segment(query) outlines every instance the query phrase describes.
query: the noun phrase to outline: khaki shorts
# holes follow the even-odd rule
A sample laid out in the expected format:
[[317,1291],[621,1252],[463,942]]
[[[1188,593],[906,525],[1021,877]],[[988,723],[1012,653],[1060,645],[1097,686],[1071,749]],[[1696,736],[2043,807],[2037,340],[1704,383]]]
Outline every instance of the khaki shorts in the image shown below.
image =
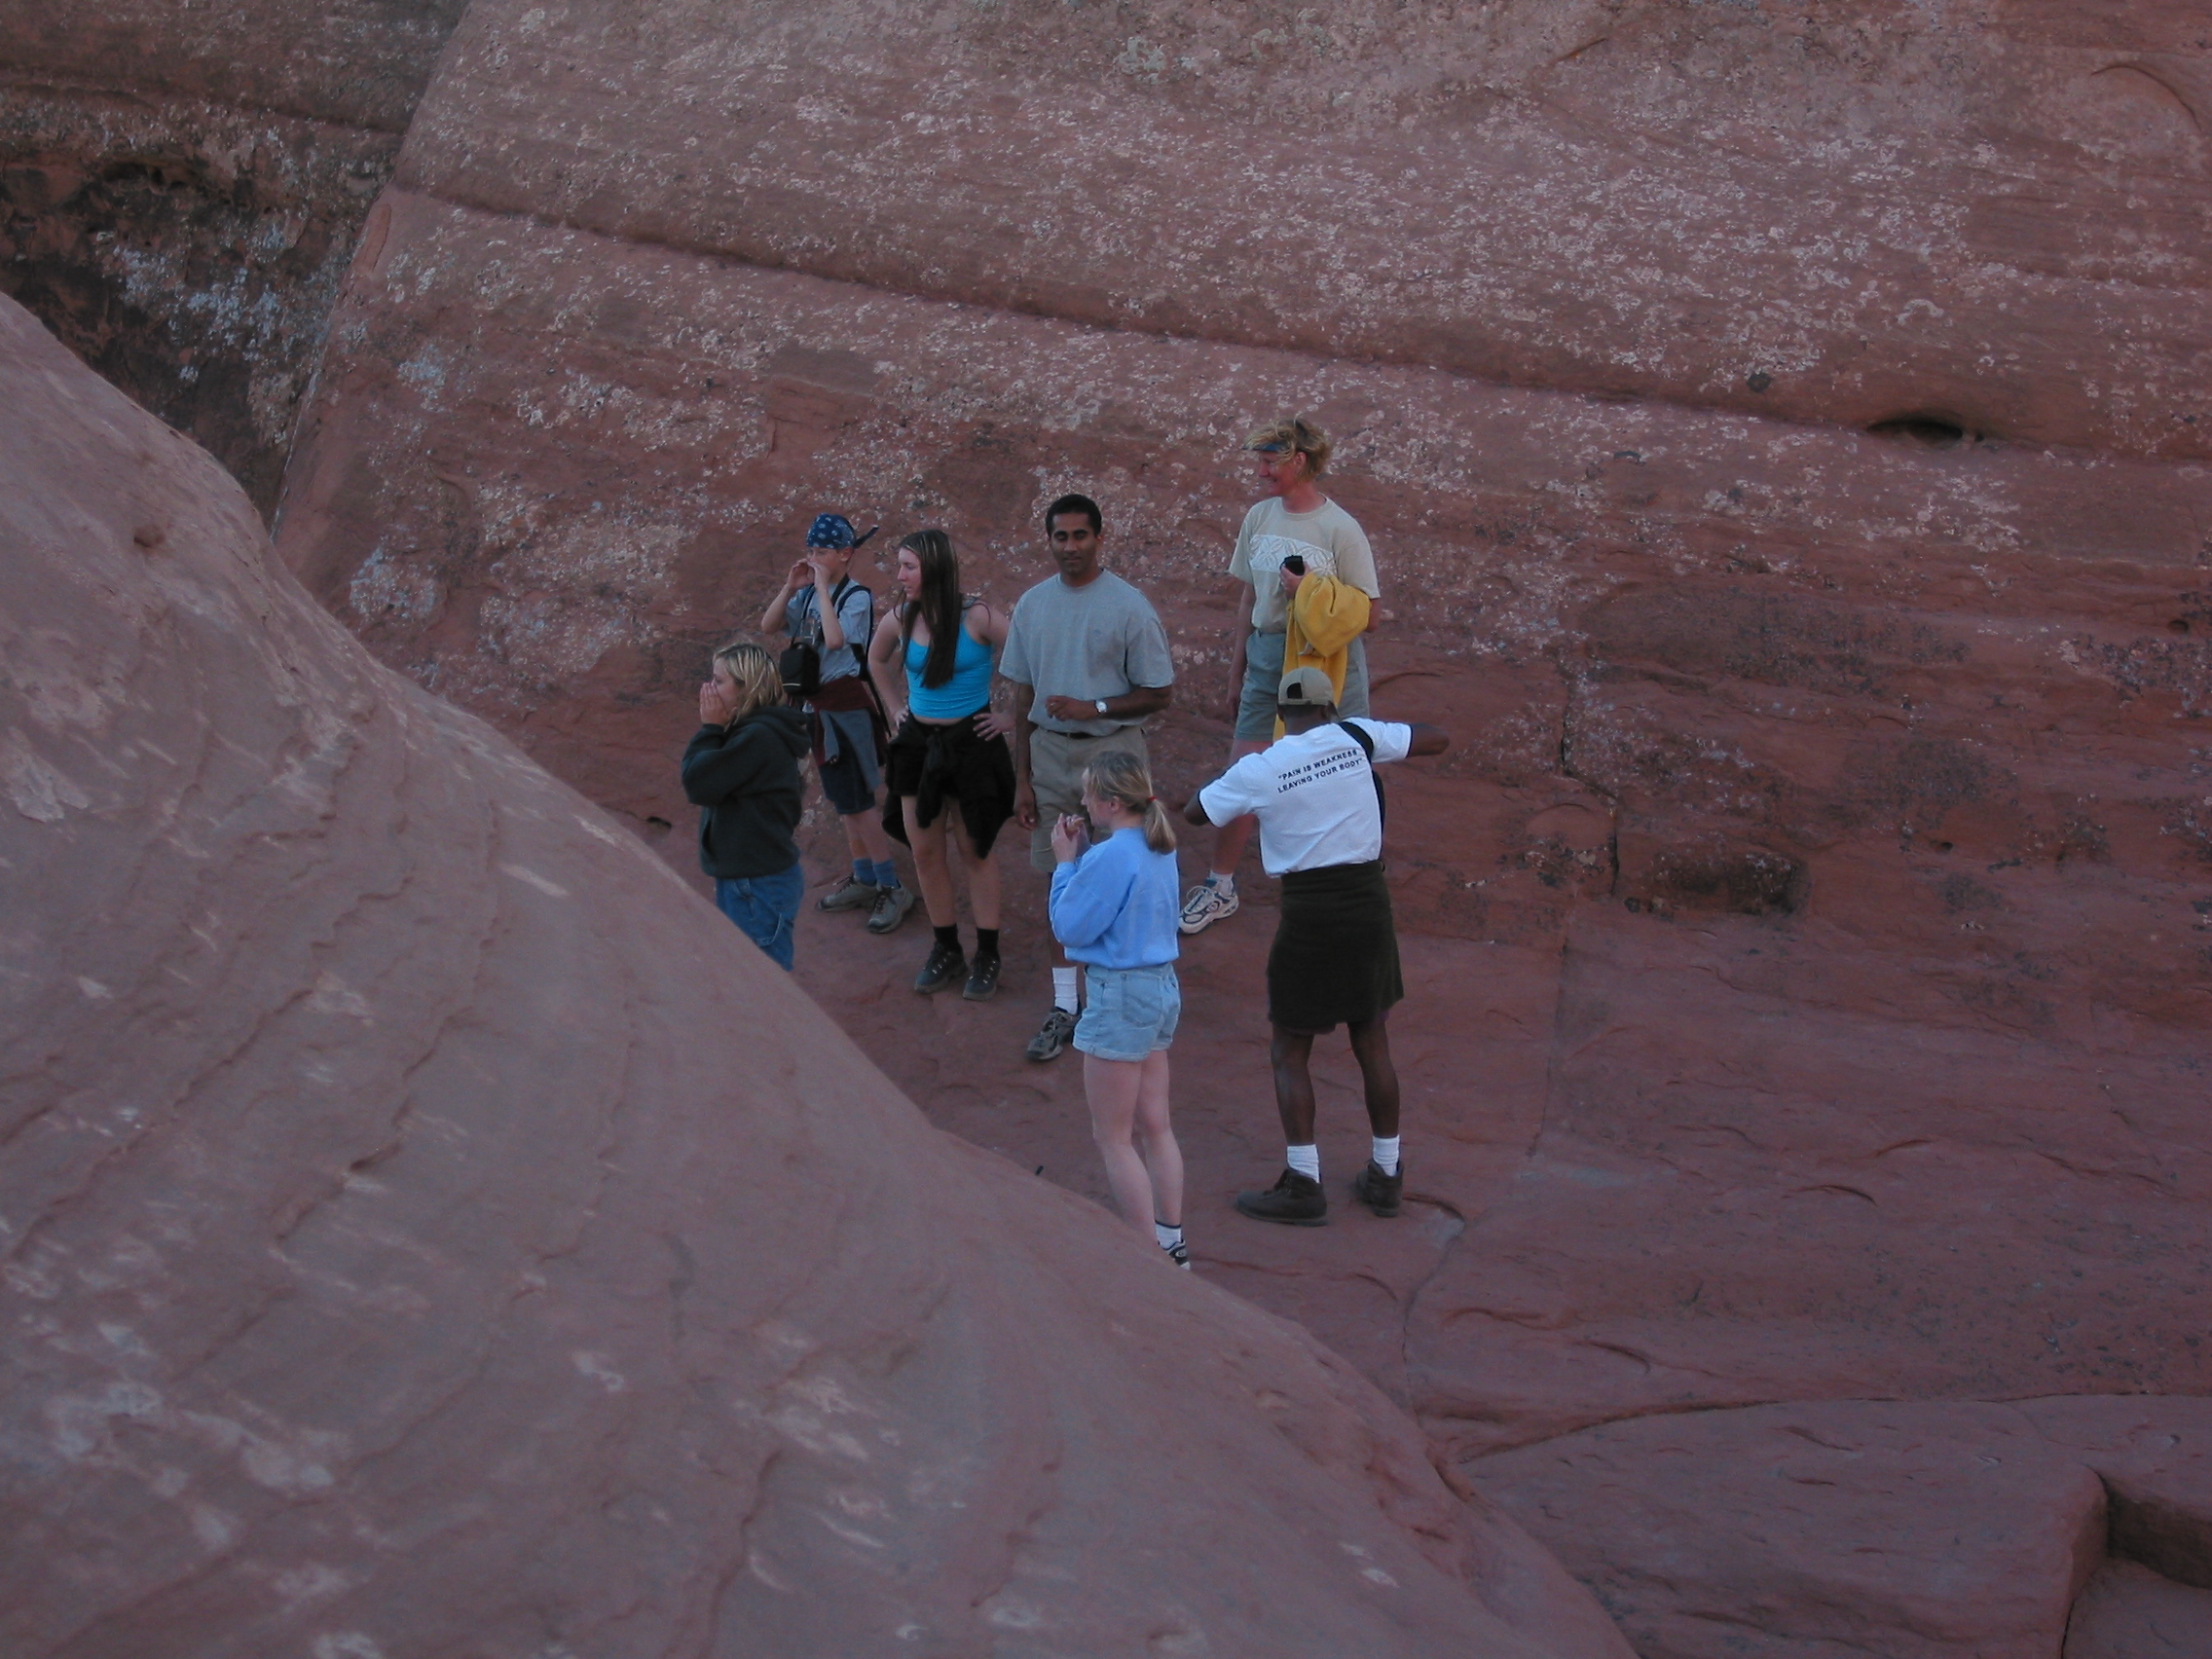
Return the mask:
[[1033,726],[1030,739],[1031,781],[1036,794],[1038,821],[1029,837],[1032,868],[1049,873],[1056,866],[1050,839],[1057,818],[1063,814],[1082,815],[1081,776],[1094,756],[1111,751],[1124,751],[1149,759],[1142,728],[1131,724],[1109,736],[1091,737],[1066,734]]

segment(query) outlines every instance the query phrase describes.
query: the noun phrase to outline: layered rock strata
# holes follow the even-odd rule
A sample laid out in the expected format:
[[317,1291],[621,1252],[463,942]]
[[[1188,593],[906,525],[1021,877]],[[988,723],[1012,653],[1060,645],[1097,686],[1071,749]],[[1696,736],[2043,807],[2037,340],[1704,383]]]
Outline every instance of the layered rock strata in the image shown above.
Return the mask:
[[[1335,491],[1376,536],[1393,613],[1375,643],[1382,712],[1443,719],[1467,747],[1398,785],[1392,862],[1416,994],[1398,1019],[1415,1114],[1416,1227],[1238,1235],[1217,1200],[1274,1159],[1254,997],[1269,897],[1188,954],[1187,1141],[1218,1217],[1205,1270],[1311,1326],[1419,1412],[1450,1467],[1538,1524],[1616,1489],[1682,1543],[1662,1571],[1635,1527],[1584,1530],[1575,1560],[1645,1641],[1719,1658],[1744,1641],[2046,1642],[2056,1606],[2110,1647],[2194,1587],[2136,1552],[1952,1549],[1993,1623],[1936,1629],[1903,1593],[1831,1628],[1820,1609],[1858,1594],[1820,1551],[1891,1548],[1900,1511],[1856,1499],[1806,1512],[1764,1429],[1670,1442],[1678,1415],[1894,1397],[1954,1412],[1969,1442],[2000,1400],[2204,1393],[2207,1166],[2197,1120],[2212,849],[2201,716],[2212,694],[2206,276],[2211,44],[2198,7],[2003,0],[1813,5],[1196,6],[606,6],[501,0],[470,8],[362,242],[286,491],[284,555],[384,658],[482,714],[648,835],[683,823],[667,756],[706,646],[751,621],[814,511],[948,528],[997,598],[1043,574],[1033,515],[1063,487],[1106,501],[1114,559],[1162,602],[1186,682],[1157,746],[1175,784],[1196,781],[1226,744],[1216,706],[1235,635],[1219,575],[1245,497],[1232,446],[1256,416],[1304,407],[1344,439]],[[1028,910],[1001,1007],[917,1007],[897,953],[807,923],[805,981],[940,1121],[1081,1189],[1095,1185],[1074,1083],[1017,1059],[1042,983]],[[2004,1490],[2037,1538],[2092,1538],[2076,1461]],[[1348,1095],[1332,1092],[1323,1133],[1332,1178],[1359,1155]]]

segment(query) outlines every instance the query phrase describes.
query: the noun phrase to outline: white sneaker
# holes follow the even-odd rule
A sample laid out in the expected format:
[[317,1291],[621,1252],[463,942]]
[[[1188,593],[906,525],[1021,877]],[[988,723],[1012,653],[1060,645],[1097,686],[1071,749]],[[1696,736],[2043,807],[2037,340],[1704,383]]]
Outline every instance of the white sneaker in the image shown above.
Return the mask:
[[1209,880],[1192,888],[1183,901],[1178,922],[1179,932],[1186,936],[1198,934],[1213,923],[1235,914],[1239,907],[1239,900],[1234,888],[1224,890]]

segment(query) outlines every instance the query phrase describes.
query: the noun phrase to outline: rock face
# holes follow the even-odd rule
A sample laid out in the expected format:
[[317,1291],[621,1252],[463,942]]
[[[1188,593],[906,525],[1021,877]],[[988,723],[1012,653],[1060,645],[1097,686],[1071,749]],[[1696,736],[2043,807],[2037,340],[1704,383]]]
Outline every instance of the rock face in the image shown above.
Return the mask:
[[1451,1494],[1410,1424],[1350,1368],[1288,1326],[1171,1269],[1068,1194],[931,1128],[817,1009],[647,851],[482,725],[375,664],[276,564],[248,502],[204,455],[90,376],[19,309],[0,301],[0,861],[10,895],[0,953],[2,1645],[11,1654],[793,1654],[1269,1651],[1625,1659],[1626,1648],[1586,1595],[1510,1523]]
[[459,0],[387,0],[348,8],[15,0],[0,5],[0,291],[23,303],[106,378],[204,444],[237,475],[265,513],[274,507],[300,400],[319,353],[323,324],[368,207],[388,176],[416,100],[461,9]]
[[[1759,1631],[1758,1652],[1795,1656],[1869,1650],[1912,1659],[1970,1652],[2000,1659],[2195,1656],[2212,1650],[2211,1402],[2090,1396],[1992,1405],[1849,1401],[1642,1418],[1486,1460],[1477,1480],[1513,1492],[1517,1508],[1617,1610],[1643,1659],[1724,1651],[1747,1624]],[[1735,1506],[1743,1530],[1723,1538],[1686,1517]],[[1671,1490],[1648,1479],[1654,1462],[1683,1471]]]
[[[1608,0],[1521,0],[1476,8],[1355,0],[1328,8],[1146,0],[1106,9],[1014,0],[959,17],[906,0],[833,0],[822,6],[657,0],[640,24],[601,0],[477,0],[412,133],[399,181],[454,201],[849,280],[1124,327],[1857,424],[1932,417],[2023,440],[2179,456],[2212,453],[2206,407],[2208,211],[2201,136],[2212,116],[2212,41],[2198,6],[2144,0],[2092,26],[2050,0],[1957,0],[1914,9],[1869,0],[1788,11]],[[2124,232],[2089,231],[2124,209]]]

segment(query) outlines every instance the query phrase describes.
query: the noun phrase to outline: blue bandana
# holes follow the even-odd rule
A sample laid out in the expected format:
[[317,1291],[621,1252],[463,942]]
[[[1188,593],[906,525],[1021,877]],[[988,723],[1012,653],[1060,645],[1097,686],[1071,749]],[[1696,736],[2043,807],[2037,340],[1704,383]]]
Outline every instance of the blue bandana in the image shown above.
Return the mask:
[[806,536],[805,546],[832,549],[856,548],[877,534],[875,529],[857,536],[850,522],[841,515],[826,513],[816,517]]

